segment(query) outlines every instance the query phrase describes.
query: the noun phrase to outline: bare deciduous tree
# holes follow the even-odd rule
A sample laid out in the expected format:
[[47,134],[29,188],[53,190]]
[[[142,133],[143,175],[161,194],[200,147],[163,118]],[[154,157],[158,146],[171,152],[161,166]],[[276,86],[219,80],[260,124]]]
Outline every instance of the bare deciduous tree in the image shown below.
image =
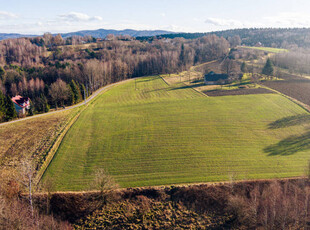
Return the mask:
[[98,205],[106,204],[108,201],[108,199],[107,199],[110,192],[115,189],[119,187],[118,186],[115,182],[113,178],[103,169],[98,169],[96,172],[94,181],[91,187],[91,189],[94,189],[99,191],[99,203]]
[[221,70],[230,77],[234,73],[238,72],[238,66],[235,61],[229,58],[226,58],[223,62],[221,66]]
[[56,105],[56,107],[59,102],[62,104],[60,105],[64,105],[64,101],[68,99],[70,91],[67,84],[62,80],[59,78],[57,81],[52,84],[51,85],[49,92],[49,93]]
[[34,215],[34,210],[32,194],[33,190],[33,181],[34,177],[35,169],[34,163],[30,157],[23,159],[23,161],[21,163],[19,170],[19,180],[22,185],[28,193],[29,204],[30,206],[32,218]]
[[47,192],[46,201],[46,214],[50,214],[50,201],[52,197],[52,192],[53,192],[55,188],[55,184],[53,178],[47,177],[44,181],[42,185],[42,190],[46,192]]

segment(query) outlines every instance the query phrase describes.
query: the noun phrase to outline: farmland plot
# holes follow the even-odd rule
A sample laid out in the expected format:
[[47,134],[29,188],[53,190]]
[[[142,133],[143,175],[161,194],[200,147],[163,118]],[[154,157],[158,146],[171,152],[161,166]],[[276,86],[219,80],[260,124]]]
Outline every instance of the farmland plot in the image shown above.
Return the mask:
[[284,80],[278,81],[269,81],[263,82],[263,86],[264,85],[271,88],[276,90],[286,95],[296,99],[301,102],[305,104],[310,106],[310,98],[309,94],[310,90],[310,79],[305,78],[285,73],[281,73],[281,78]]
[[97,169],[103,168],[111,175],[121,187],[126,187],[160,185],[217,181],[226,181],[232,178],[241,179],[267,178],[301,176],[305,171],[310,151],[310,144],[307,139],[309,125],[306,118],[299,122],[293,122],[300,116],[307,117],[308,113],[302,108],[284,97],[277,94],[266,94],[214,97],[206,97],[181,83],[174,85],[168,85],[159,77],[138,78],[136,88],[134,81],[114,87],[97,98],[87,109],[83,111],[78,119],[68,132],[59,148],[55,157],[43,178],[52,177],[58,190],[82,190],[89,189]]

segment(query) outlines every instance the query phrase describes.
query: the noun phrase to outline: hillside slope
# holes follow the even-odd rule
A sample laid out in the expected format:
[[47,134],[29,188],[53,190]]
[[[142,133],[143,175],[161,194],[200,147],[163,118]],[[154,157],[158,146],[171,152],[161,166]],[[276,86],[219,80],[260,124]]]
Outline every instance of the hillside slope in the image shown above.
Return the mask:
[[68,132],[61,145],[45,176],[52,177],[55,181],[58,190],[83,190],[88,189],[98,168],[103,168],[111,174],[122,187],[142,186],[228,180],[232,177],[240,179],[286,177],[303,175],[309,156],[310,145],[306,139],[309,126],[306,122],[296,123],[289,122],[299,116],[309,116],[306,111],[287,99],[277,94],[269,94],[238,96],[212,97],[206,97],[181,84],[169,86],[159,77],[149,77],[137,80],[137,91],[134,81],[115,87],[97,98],[81,116]]

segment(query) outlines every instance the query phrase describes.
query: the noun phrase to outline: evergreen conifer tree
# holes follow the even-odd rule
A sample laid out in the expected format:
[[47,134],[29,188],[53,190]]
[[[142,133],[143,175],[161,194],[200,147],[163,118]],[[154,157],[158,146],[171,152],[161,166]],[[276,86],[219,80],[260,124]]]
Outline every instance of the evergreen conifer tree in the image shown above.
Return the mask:
[[262,71],[262,74],[269,76],[268,77],[273,75],[274,71],[273,65],[270,59],[268,58],[264,67]]
[[4,80],[5,72],[4,68],[0,66],[0,79],[3,81]]
[[2,93],[0,89],[0,122],[3,122],[5,119],[6,108],[5,107],[5,97],[3,93]]
[[241,66],[241,72],[243,73],[247,73],[248,71],[248,70],[247,66],[245,62],[243,62]]
[[7,121],[17,117],[17,112],[16,112],[14,104],[9,96],[6,96],[5,101],[5,109],[6,107],[5,116],[5,120]]
[[74,103],[75,103],[79,102],[82,98],[82,96],[79,88],[74,80],[73,79],[70,83],[71,91],[72,89],[74,99]]

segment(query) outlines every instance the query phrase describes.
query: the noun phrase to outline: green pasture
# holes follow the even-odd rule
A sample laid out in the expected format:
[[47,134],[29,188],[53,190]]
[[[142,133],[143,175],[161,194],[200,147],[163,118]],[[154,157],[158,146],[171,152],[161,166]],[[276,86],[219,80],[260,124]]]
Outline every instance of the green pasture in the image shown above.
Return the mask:
[[286,49],[277,48],[269,47],[260,47],[244,46],[240,46],[240,48],[254,49],[259,50],[260,50],[273,53],[288,52],[288,50]]
[[169,87],[160,77],[147,77],[138,79],[135,86],[134,80],[114,87],[97,97],[81,115],[68,132],[58,150],[56,155],[44,176],[43,180],[49,177],[55,182],[57,190],[84,190],[89,189],[97,169],[103,168],[114,177],[117,183],[122,187],[146,186],[217,181],[227,181],[232,178],[238,179],[270,178],[299,176],[304,174],[307,167],[310,151],[310,135],[309,128],[310,116],[304,109],[287,99],[277,94],[213,97],[207,97],[180,83]]

